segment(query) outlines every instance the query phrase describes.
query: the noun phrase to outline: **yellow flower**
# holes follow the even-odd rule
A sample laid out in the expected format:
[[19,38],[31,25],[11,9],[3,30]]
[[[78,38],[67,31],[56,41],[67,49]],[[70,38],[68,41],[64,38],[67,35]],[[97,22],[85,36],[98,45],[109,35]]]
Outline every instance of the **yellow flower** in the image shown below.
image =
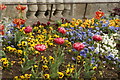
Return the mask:
[[70,52],[72,52],[72,50],[67,50]]
[[15,76],[14,79],[17,79],[15,80],[19,79],[18,76]]
[[91,26],[91,28],[94,28],[96,26]]
[[64,76],[65,75],[61,72],[56,72],[59,74],[59,78],[63,78]]
[[25,74],[25,76],[24,74],[25,78],[29,79],[30,78],[32,74]]
[[40,54],[40,52],[38,51],[33,52],[36,54]]
[[22,46],[27,46],[27,42],[23,41],[21,42]]
[[11,65],[12,65],[17,61],[11,61]]
[[22,64],[24,62],[20,61],[19,60],[18,64]]
[[83,58],[81,56],[77,56],[77,60],[81,60]]
[[96,70],[98,68],[95,66],[94,65],[93,70]]
[[41,25],[40,24],[39,28],[43,28],[45,26]]
[[54,57],[50,56],[49,55],[49,59],[53,61],[54,61]]
[[0,62],[7,62],[7,58],[2,58],[1,57]]
[[22,75],[22,76],[19,77],[22,79],[26,78]]
[[18,55],[19,54],[22,54],[22,50],[17,50]]
[[51,30],[53,30],[53,28],[51,27],[48,28]]
[[48,70],[48,66],[46,65],[42,65],[42,70]]
[[9,63],[8,65],[8,60],[7,62],[3,62],[3,67],[8,67]]
[[67,68],[66,73],[67,76],[70,76],[70,70],[71,69]]
[[48,74],[44,74],[44,78],[46,79],[49,79],[50,77],[50,75]]
[[36,68],[39,66],[35,65],[33,66]]
[[76,21],[76,19],[74,18],[71,19],[74,21]]
[[94,78],[91,78],[91,80],[97,80],[96,77],[92,77]]
[[54,44],[52,43],[48,43],[48,45],[52,46]]
[[76,68],[70,68],[70,72],[72,73],[75,69]]

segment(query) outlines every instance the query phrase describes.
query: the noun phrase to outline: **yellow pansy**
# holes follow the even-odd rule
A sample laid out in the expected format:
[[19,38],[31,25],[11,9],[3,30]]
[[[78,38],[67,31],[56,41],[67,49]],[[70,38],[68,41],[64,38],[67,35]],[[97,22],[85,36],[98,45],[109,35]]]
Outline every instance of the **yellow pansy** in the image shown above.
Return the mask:
[[63,78],[64,76],[65,75],[61,72],[56,72],[59,74],[59,78]]
[[50,75],[48,74],[44,74],[44,78],[46,79],[50,79]]

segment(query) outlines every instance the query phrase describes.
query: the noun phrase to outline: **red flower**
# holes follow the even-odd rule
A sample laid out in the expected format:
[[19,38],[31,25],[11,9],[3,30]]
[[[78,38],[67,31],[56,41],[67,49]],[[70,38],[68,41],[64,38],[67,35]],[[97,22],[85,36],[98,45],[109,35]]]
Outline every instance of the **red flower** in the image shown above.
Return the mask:
[[7,7],[3,4],[0,5],[0,10],[3,10]]
[[4,25],[0,24],[0,30],[3,30],[4,29]]
[[15,8],[18,10],[21,10],[22,11],[26,9],[26,7],[21,5],[19,5]]
[[103,15],[104,17],[104,12],[103,12],[100,10],[98,10],[95,14],[95,18],[98,19],[100,19]]
[[77,42],[73,44],[73,48],[79,51],[83,49],[84,49],[85,45],[82,43]]
[[4,35],[4,31],[0,31],[0,35]]
[[97,41],[101,41],[102,40],[102,36],[98,35],[95,35],[91,38],[93,38],[93,40]]
[[54,42],[60,45],[64,43],[64,39],[60,38],[56,38],[55,37]]
[[22,19],[15,19],[14,18],[13,23],[17,25],[14,27],[20,28],[20,25],[25,24],[26,20]]
[[65,28],[61,27],[57,29],[59,30],[58,31],[63,34],[67,33],[66,32]]
[[32,27],[28,26],[24,29],[25,34],[26,33],[30,33],[32,31]]
[[39,51],[43,51],[46,50],[46,46],[43,44],[37,44],[34,48]]

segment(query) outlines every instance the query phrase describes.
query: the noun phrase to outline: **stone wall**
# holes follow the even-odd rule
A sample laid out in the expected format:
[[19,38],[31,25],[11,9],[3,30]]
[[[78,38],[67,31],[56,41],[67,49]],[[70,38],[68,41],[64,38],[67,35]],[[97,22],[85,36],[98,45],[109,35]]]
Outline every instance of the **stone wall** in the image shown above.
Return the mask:
[[[56,17],[65,17],[69,18],[73,17],[78,18],[82,18],[85,10],[85,4],[59,4],[57,5],[53,5],[53,7],[52,18],[53,16]],[[37,19],[42,18],[49,18],[50,12],[50,7],[52,6],[48,5],[31,5],[27,6],[26,4],[27,10],[24,12],[27,13],[27,17],[28,19],[30,18],[34,19],[33,18]],[[88,4],[86,15],[87,18],[91,18],[95,16],[94,15],[95,11],[97,11],[100,7],[104,13],[105,11],[106,16],[110,15],[109,14],[108,10],[112,10],[114,7],[118,7],[119,6],[118,3],[112,3],[108,4]],[[44,2],[44,3],[49,2],[49,3],[52,2],[99,2],[103,0],[18,0],[20,3],[33,2],[33,3]],[[6,10],[4,11],[3,12],[3,16],[8,17],[10,17],[15,18],[18,14],[17,10],[14,8],[18,5],[6,5],[8,6]],[[110,1],[108,2],[120,1],[118,0],[104,0],[105,2]],[[5,1],[6,0],[2,1],[5,2]],[[44,14],[48,13],[47,14],[47,15]],[[26,14],[25,15],[26,17]]]

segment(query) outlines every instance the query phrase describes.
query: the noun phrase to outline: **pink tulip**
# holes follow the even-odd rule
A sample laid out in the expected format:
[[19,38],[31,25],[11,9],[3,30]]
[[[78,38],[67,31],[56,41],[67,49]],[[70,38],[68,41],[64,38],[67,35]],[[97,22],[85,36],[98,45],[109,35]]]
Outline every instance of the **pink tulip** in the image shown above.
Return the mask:
[[73,44],[73,48],[79,51],[83,49],[84,49],[85,45],[82,43],[77,42]]
[[43,51],[46,50],[46,46],[43,44],[37,44],[34,48],[39,51]]
[[64,39],[60,38],[55,38],[54,41],[55,43],[60,44],[58,45],[64,44]]
[[102,40],[102,36],[98,35],[95,35],[91,38],[93,38],[93,40],[97,41],[101,41]]
[[32,31],[32,27],[28,26],[24,29],[25,34],[26,33],[30,33]]
[[63,34],[67,33],[66,32],[65,28],[61,27],[57,29],[59,30],[58,31]]

